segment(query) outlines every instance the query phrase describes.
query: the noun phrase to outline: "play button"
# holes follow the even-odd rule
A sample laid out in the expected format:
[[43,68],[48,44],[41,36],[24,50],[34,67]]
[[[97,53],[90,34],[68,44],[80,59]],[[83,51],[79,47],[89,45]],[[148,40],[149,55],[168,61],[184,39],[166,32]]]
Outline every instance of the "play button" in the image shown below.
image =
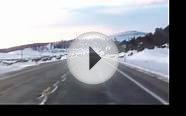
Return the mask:
[[89,49],[89,71],[101,58],[90,46]]
[[73,41],[68,50],[67,64],[70,71],[73,76],[80,81],[87,84],[98,84],[102,83],[106,81],[112,77],[116,70],[116,68],[112,68],[118,66],[117,58],[118,54],[118,50],[116,46],[113,42],[113,41],[103,34],[95,32],[88,32],[90,33],[85,33],[79,36],[74,40]]

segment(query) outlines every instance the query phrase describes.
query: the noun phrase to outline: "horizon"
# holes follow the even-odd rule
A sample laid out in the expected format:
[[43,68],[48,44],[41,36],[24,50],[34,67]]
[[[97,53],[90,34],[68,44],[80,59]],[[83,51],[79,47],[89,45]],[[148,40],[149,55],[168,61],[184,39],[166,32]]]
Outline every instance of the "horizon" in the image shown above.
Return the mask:
[[53,42],[64,40],[68,40],[76,38],[80,34],[91,31],[95,31],[103,33],[107,35],[111,35],[117,33],[128,31],[150,32],[154,32],[155,28],[164,28],[169,25],[169,0],[112,0],[109,3],[105,0],[100,0],[99,2],[96,0],[86,0],[88,1],[80,0],[74,1],[42,0],[25,1],[23,0],[9,0],[5,1],[0,1],[0,12],[1,16],[0,21],[0,39],[1,37],[0,49],[4,49],[12,47],[17,46],[28,44],[38,43]]
[[[52,43],[64,41],[68,41],[76,39],[76,36],[75,38],[64,40],[52,41],[44,42],[40,42],[28,43],[14,46],[11,46],[7,48],[0,48],[0,50],[6,49],[10,49],[16,47],[18,47],[26,45],[39,44]],[[116,35],[122,33],[136,31],[136,32],[149,33],[154,33],[155,29],[154,30],[153,32],[145,32],[134,30],[123,31],[114,33],[115,34],[107,35],[109,36]],[[164,27],[155,27],[158,28],[162,28],[163,29],[167,27],[168,26],[170,25],[168,25]]]

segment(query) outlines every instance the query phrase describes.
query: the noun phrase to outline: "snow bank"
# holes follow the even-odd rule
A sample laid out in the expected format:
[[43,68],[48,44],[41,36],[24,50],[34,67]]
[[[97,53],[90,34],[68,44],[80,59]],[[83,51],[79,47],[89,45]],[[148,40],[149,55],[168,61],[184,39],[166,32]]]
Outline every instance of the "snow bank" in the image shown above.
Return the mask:
[[22,62],[14,63],[10,65],[6,65],[2,63],[0,63],[0,75],[10,72],[15,71],[17,71],[29,66],[34,66],[44,63],[57,61],[66,59],[66,56],[62,56],[64,57],[61,57],[61,59],[56,59],[55,57],[50,60],[44,61],[40,61],[36,62],[32,61],[31,60],[26,62]]
[[[63,50],[47,51],[40,53],[39,51],[35,51],[31,49],[24,49],[23,52],[23,58],[25,58],[21,60],[21,51],[19,50],[7,53],[0,53],[0,75],[10,72],[15,71],[17,71],[29,66],[37,65],[48,62],[52,62],[60,60],[62,60],[66,59],[66,52]],[[33,59],[38,59],[38,61],[37,61]]]
[[7,66],[8,65],[4,65],[0,63],[0,75],[5,73],[15,71],[20,70],[24,68],[29,66],[38,65],[36,62],[32,62],[31,61],[22,63],[17,63]]
[[65,50],[61,49],[60,50],[58,49],[51,50],[41,51],[37,51],[30,48],[27,48],[25,49],[21,51],[22,50],[17,50],[12,52],[4,53],[0,53],[0,59],[19,59],[21,58],[21,54],[23,54],[23,58],[25,59],[29,59],[45,56],[50,56],[59,55],[63,55],[67,52]]
[[150,72],[158,74],[163,76],[169,78],[169,49],[167,48],[156,48],[152,49],[146,49],[140,52],[136,53],[135,51],[134,54],[130,56],[127,55],[130,53],[127,53],[126,58],[126,62],[124,62],[124,57],[120,57],[119,60],[119,61],[127,64],[131,66],[146,70],[146,71],[150,71]]

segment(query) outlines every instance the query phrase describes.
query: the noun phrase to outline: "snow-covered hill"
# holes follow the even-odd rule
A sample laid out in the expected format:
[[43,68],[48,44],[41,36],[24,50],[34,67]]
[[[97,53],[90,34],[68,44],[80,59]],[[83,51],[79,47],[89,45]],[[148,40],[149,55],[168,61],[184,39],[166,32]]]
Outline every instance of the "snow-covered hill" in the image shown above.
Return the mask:
[[125,41],[129,41],[133,38],[136,37],[134,38],[141,37],[142,37],[146,35],[147,34],[143,32],[133,31],[127,31],[125,32],[121,32],[110,36],[110,38],[114,40],[115,41],[121,42],[125,40]]

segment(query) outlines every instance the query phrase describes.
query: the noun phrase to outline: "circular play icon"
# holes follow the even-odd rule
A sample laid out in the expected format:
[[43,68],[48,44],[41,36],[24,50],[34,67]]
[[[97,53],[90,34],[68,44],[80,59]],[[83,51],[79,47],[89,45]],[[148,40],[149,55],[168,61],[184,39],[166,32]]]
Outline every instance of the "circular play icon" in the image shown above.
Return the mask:
[[118,64],[117,60],[118,50],[116,46],[112,40],[105,35],[100,33],[94,32],[89,32],[81,35],[76,38],[72,43],[68,50],[67,64],[70,71],[78,80],[87,84],[99,84],[104,82],[111,78],[112,76],[115,72],[117,68]]

